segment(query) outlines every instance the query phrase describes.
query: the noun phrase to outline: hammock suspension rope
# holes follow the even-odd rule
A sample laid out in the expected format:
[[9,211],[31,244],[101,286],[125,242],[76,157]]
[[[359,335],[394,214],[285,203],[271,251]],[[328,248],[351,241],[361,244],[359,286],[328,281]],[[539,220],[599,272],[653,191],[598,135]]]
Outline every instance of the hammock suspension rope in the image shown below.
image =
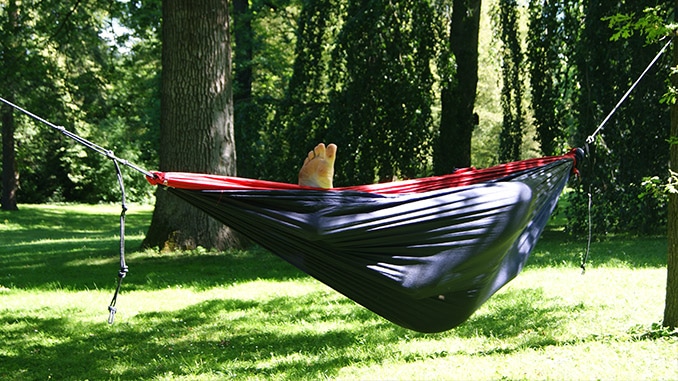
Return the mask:
[[109,314],[108,323],[113,325],[117,307],[116,309],[117,298],[121,289],[122,282],[128,272],[128,266],[126,265],[125,254],[125,219],[127,210],[124,183],[120,167],[117,161],[113,160],[119,185],[121,192],[121,202],[120,225],[120,245],[119,249],[120,269],[118,272],[118,280],[114,295],[108,307]]
[[102,155],[109,159],[113,162],[119,187],[121,192],[120,234],[120,245],[119,249],[120,267],[118,274],[118,280],[114,295],[108,307],[109,314],[108,323],[113,324],[117,308],[116,309],[117,298],[121,290],[122,282],[129,270],[125,259],[125,223],[126,213],[128,209],[126,203],[126,196],[123,176],[120,168],[120,164],[124,165],[147,176],[153,176],[152,173],[126,160],[117,157],[112,151],[98,145],[66,129],[65,127],[54,124],[43,118],[1,97],[0,101],[35,120],[48,126],[61,133],[65,136],[89,149]]
[[133,169],[138,172],[147,176],[153,177],[153,173],[144,169],[139,166],[132,163],[127,160],[117,157],[114,152],[98,145],[68,130],[63,126],[57,125],[1,97],[0,96],[0,101],[35,120],[44,124],[58,131],[67,137],[89,149],[98,153],[116,162]]
[[618,102],[596,129],[591,135],[586,138],[586,144],[592,144],[595,140],[596,135],[601,131],[609,120],[616,112],[623,102],[628,98],[630,94],[635,88],[647,73],[663,54],[672,42],[672,40],[668,39],[667,43],[664,45],[644,70],[621,98]]
[[[594,143],[597,135],[602,131],[606,124],[617,111],[621,105],[625,102],[635,88],[654,65],[665,52],[672,42],[672,39],[668,38],[668,40],[638,77],[603,120],[592,134],[587,137],[585,141],[586,157],[590,157],[589,145]],[[590,187],[587,193],[588,199],[588,234],[586,250],[582,258],[581,264],[582,274],[584,274],[586,270],[586,264],[589,258],[592,235],[592,193]]]

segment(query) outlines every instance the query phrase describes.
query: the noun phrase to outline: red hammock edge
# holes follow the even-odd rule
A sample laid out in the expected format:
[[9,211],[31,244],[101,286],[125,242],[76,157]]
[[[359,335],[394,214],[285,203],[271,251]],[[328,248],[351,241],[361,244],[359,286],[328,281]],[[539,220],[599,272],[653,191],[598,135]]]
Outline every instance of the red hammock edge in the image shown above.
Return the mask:
[[385,183],[371,184],[325,189],[301,186],[295,184],[263,180],[217,175],[182,172],[165,172],[157,171],[153,172],[153,177],[147,176],[148,183],[175,188],[191,190],[219,191],[240,190],[302,190],[351,191],[366,192],[378,194],[395,194],[424,192],[453,187],[466,186],[499,179],[526,170],[543,166],[561,160],[573,160],[573,173],[577,174],[578,163],[583,157],[583,151],[579,148],[573,148],[567,154],[556,156],[549,156],[506,163],[487,168],[477,169],[472,167],[459,169],[447,175],[397,181]]

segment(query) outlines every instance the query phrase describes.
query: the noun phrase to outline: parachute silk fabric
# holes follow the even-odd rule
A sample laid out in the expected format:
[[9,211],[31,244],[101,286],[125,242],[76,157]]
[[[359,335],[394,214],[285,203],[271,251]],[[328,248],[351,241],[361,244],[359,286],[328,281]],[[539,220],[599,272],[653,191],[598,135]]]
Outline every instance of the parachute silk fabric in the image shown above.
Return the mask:
[[559,196],[583,155],[583,150],[575,149],[564,155],[525,160],[483,169],[460,169],[449,175],[388,183],[326,189],[309,188],[292,184],[232,177],[174,172],[155,172],[148,182],[163,187],[221,222],[238,231],[300,269],[377,314],[402,327],[421,332],[442,332],[463,323],[490,297],[521,271],[556,205]]

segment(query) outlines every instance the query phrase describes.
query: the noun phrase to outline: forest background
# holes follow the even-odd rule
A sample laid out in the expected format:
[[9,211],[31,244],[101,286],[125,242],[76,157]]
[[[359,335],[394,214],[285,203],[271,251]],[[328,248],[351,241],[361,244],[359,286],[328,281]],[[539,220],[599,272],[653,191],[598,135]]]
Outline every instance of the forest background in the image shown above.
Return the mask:
[[[436,152],[455,151],[454,145],[440,149],[441,88],[462,82],[446,25],[451,16],[451,1],[423,1],[257,0],[232,2],[234,124],[238,176],[293,182],[304,153],[320,140],[340,145],[335,182],[336,186],[426,176],[443,171],[436,167]],[[673,4],[667,1],[631,1],[599,2],[583,0],[539,1],[484,1],[480,22],[478,87],[474,108],[478,122],[472,133],[471,165],[482,167],[523,158],[564,153],[570,147],[582,145],[663,45],[627,28],[623,37],[610,24],[619,15],[653,16],[668,22]],[[4,0],[0,4],[0,95],[113,151],[117,155],[148,169],[157,169],[160,131],[161,1],[32,1]],[[587,229],[587,197],[593,194],[593,232],[665,233],[667,193],[658,191],[668,179],[670,117],[666,97],[671,57],[665,56],[655,65],[597,137],[581,170],[582,180],[570,195],[567,230],[576,234]],[[67,140],[64,136],[2,107],[3,153],[8,135],[12,136],[19,182],[19,203],[76,202],[96,203],[119,200],[115,173],[109,160]],[[153,190],[138,173],[125,173],[129,199],[150,202]]]

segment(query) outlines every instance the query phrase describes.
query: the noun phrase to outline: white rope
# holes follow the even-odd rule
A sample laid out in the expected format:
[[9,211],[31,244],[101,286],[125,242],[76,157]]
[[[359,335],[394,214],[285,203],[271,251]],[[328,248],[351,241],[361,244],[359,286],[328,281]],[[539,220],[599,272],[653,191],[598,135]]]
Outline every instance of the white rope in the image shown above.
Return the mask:
[[607,116],[600,124],[596,130],[586,139],[586,143],[589,144],[593,143],[596,135],[600,132],[608,121],[617,110],[620,106],[628,97],[632,91],[642,79],[645,75],[656,62],[665,51],[671,43],[673,41],[670,39],[662,48],[641,74],[638,78],[627,91],[612,110]]
[[35,120],[44,124],[58,131],[69,138],[82,145],[114,161],[137,171],[148,177],[154,177],[154,174],[124,159],[117,157],[112,151],[98,145],[66,129],[64,126],[56,125],[41,117],[1,97],[0,96],[0,101],[10,107],[11,107]]

